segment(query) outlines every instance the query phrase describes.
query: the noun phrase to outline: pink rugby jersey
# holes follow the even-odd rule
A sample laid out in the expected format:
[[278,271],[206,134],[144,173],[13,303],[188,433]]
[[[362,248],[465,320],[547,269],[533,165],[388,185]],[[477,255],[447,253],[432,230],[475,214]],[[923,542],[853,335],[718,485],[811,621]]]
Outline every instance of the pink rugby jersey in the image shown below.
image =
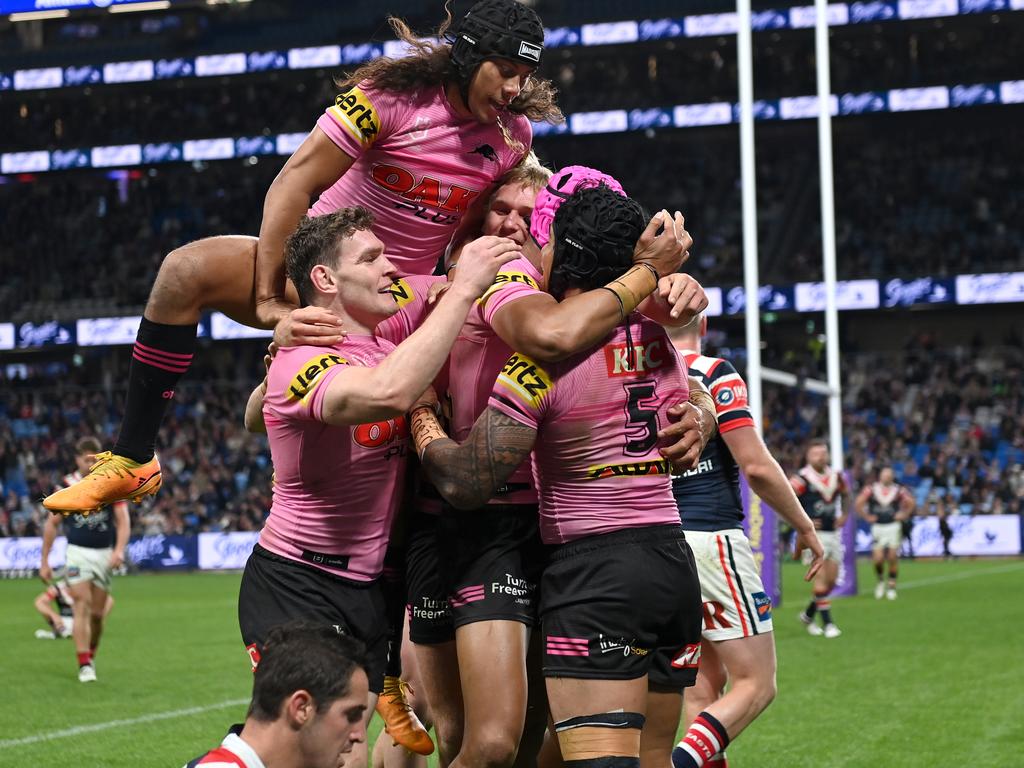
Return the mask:
[[322,422],[323,398],[330,381],[351,366],[376,367],[395,347],[391,342],[371,336],[350,335],[334,347],[303,346],[280,349],[270,368],[263,410],[275,473],[272,510],[258,541],[265,548],[285,558],[305,562],[327,572],[358,581],[372,581],[380,576],[392,522],[401,497],[409,430],[404,417],[355,426],[332,426]]
[[[526,258],[518,258],[503,266],[492,285],[470,312],[450,355],[450,378],[448,392],[451,415],[451,435],[460,443],[467,438],[474,423],[487,406],[495,380],[513,350],[495,333],[491,324],[498,309],[517,299],[539,292],[540,273]],[[530,465],[525,462],[509,479],[510,490],[491,499],[490,503],[507,504],[528,504],[537,502]]]
[[541,536],[546,544],[562,544],[582,537],[656,524],[679,525],[679,514],[672,494],[669,463],[659,455],[657,432],[669,422],[667,409],[688,399],[687,377],[662,327],[635,314],[629,318],[633,352],[630,356],[625,325],[619,327],[596,349],[544,367],[517,353],[509,358],[495,383],[488,405],[538,432],[533,458],[535,486],[539,489]]
[[503,115],[510,135],[524,147],[516,151],[506,144],[498,125],[488,125],[455,114],[441,85],[412,93],[399,93],[376,89],[364,82],[338,96],[316,123],[356,163],[332,186],[324,192],[308,213],[313,217],[358,204],[367,208],[375,215],[374,233],[385,243],[387,255],[402,275],[431,273],[468,207],[522,159],[532,142],[532,130],[525,116]]

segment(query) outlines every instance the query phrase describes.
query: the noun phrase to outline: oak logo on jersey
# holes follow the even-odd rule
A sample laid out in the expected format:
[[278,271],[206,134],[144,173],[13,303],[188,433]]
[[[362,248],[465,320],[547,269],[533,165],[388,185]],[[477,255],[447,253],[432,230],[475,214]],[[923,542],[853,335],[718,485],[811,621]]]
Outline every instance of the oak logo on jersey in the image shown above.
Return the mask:
[[354,87],[348,91],[336,97],[335,105],[329,108],[328,112],[333,118],[340,125],[364,146],[370,146],[376,139],[380,128],[379,119],[372,103],[364,92],[358,87]]
[[419,205],[425,208],[432,208],[455,213],[464,213],[471,201],[479,195],[479,191],[448,183],[430,176],[417,177],[410,171],[400,166],[386,163],[376,163],[371,170],[371,178],[380,186],[399,195],[405,200]]
[[415,294],[409,283],[405,279],[398,278],[393,281],[390,291],[400,310],[410,303],[415,300]]
[[545,370],[527,356],[516,352],[509,358],[498,377],[498,382],[517,394],[528,402],[538,405],[550,392],[552,385],[552,380]]
[[354,442],[365,448],[378,448],[399,441],[405,441],[409,435],[408,426],[405,415],[392,419],[358,425],[352,428],[352,438]]
[[595,465],[587,469],[587,478],[592,480],[616,477],[633,477],[653,475],[666,475],[671,473],[671,467],[667,460],[626,463]]
[[604,349],[607,373],[611,377],[619,377],[642,374],[662,367],[667,361],[665,345],[663,339],[654,339],[633,345],[631,355],[629,345],[624,343],[607,345]]
[[306,360],[301,370],[289,383],[286,400],[290,403],[306,399],[321,380],[321,375],[330,368],[339,365],[348,364],[348,360],[336,354],[326,354]]

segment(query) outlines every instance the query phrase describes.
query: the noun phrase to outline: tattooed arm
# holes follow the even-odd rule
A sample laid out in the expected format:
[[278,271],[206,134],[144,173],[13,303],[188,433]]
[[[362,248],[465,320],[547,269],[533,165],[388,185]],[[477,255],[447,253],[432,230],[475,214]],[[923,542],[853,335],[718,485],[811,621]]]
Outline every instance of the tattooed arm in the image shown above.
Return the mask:
[[487,408],[476,421],[466,441],[460,444],[446,436],[430,404],[419,404],[411,413],[413,439],[423,467],[439,492],[453,506],[460,509],[474,509],[486,503],[530,454],[536,439],[536,430],[526,426],[491,407]]

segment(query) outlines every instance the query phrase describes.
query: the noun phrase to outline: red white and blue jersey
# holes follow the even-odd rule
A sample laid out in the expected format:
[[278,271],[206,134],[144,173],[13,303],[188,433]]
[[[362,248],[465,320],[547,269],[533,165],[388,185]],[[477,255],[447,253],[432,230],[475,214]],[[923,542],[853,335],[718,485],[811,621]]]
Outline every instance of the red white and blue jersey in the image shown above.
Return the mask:
[[219,747],[187,763],[183,768],[266,768],[265,764],[253,748],[241,738],[242,725],[233,725]]
[[740,527],[744,516],[739,487],[739,469],[724,440],[722,435],[737,428],[755,426],[749,407],[746,383],[728,360],[700,355],[696,352],[686,351],[681,353],[690,375],[703,383],[712,395],[719,423],[718,433],[706,445],[695,468],[673,478],[673,491],[683,524],[684,529],[709,532]]
[[811,519],[821,521],[819,530],[827,532],[834,531],[837,514],[837,506],[840,497],[846,490],[846,483],[843,476],[828,466],[821,475],[809,465],[800,469],[795,476],[791,477],[790,481],[804,510]]

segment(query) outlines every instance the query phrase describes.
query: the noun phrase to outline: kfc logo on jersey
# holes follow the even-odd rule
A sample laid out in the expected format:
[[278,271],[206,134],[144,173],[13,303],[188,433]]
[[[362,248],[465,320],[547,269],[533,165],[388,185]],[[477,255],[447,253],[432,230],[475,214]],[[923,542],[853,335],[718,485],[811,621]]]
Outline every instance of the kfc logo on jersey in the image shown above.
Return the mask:
[[378,163],[371,168],[371,178],[380,186],[399,195],[405,200],[423,207],[459,214],[464,213],[472,201],[479,195],[479,191],[466,188],[427,176],[418,179],[407,169],[392,164]]
[[627,344],[615,344],[609,345],[604,348],[606,367],[609,377],[617,377],[637,375],[662,367],[666,361],[664,341],[660,339],[633,345],[631,350]]
[[348,360],[336,354],[329,354],[309,359],[304,363],[300,372],[289,383],[286,399],[290,403],[302,400],[304,401],[315,388],[321,379],[321,375],[328,369],[337,365],[348,364]]
[[363,91],[358,87],[354,87],[345,93],[337,96],[335,105],[327,111],[341,126],[363,145],[368,146],[375,141],[379,132],[379,122],[372,103]]
[[700,643],[686,645],[671,661],[671,667],[681,669],[694,669],[698,668],[701,655],[701,647]]

